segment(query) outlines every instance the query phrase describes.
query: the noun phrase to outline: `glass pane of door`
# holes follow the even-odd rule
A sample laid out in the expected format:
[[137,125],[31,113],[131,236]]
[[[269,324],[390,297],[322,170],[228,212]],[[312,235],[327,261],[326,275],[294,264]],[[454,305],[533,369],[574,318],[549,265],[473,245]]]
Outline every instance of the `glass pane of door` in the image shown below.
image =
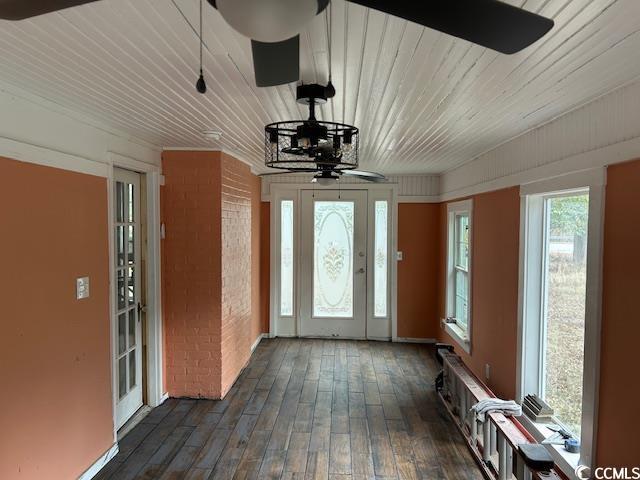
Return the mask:
[[353,268],[354,212],[355,206],[353,201],[314,201],[314,224],[313,235],[314,239],[313,313],[313,317],[324,317],[349,318],[353,316]]
[[293,287],[294,275],[294,254],[293,249],[294,229],[293,214],[294,208],[292,200],[285,200],[281,202],[281,227],[280,234],[281,238],[280,267],[280,276],[281,280],[280,293],[280,314],[283,316],[293,316],[293,299],[294,291]]
[[374,317],[387,317],[387,311],[388,287],[387,289],[388,276],[388,202],[386,201],[375,201],[375,212],[374,267]]
[[[136,336],[138,317],[136,284],[137,286],[136,269],[136,257],[135,246],[137,233],[134,214],[136,190],[133,184],[121,182],[116,182],[116,226],[117,280],[118,336],[118,373],[119,397],[122,398],[137,385],[136,365],[137,341]],[[126,232],[126,241],[122,242],[123,232]],[[121,258],[127,258],[125,266]]]

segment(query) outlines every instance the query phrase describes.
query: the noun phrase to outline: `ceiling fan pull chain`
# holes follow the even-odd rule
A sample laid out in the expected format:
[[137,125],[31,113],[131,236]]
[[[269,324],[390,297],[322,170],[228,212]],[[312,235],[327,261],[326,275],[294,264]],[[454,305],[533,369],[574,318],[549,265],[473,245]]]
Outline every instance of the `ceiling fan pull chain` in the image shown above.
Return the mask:
[[196,89],[199,93],[204,94],[207,90],[207,86],[204,78],[203,71],[203,0],[200,0],[200,20],[199,41],[199,45],[200,51],[199,55],[200,63],[200,75],[197,81],[196,85]]
[[326,11],[327,40],[328,42],[328,82],[326,86],[326,98],[332,98],[336,95],[336,90],[332,82],[332,9],[330,1]]

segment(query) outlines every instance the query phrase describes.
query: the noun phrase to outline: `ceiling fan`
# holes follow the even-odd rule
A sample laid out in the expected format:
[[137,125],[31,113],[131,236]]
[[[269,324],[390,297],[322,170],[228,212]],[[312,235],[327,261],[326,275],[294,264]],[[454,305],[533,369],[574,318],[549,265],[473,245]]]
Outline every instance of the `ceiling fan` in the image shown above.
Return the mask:
[[[506,54],[513,54],[529,46],[547,33],[554,25],[553,20],[497,0],[347,0],[442,32]],[[299,34],[308,22],[327,8],[330,0],[207,0],[211,5],[218,9],[225,20],[236,30],[251,39],[256,83],[258,87],[274,86],[299,81]]]
[[[552,20],[520,8],[495,0],[346,0],[393,15],[506,54],[515,53],[529,46],[547,33],[555,25]],[[299,81],[299,34],[308,22],[327,8],[330,0],[207,0],[235,30],[252,39],[252,52],[257,86],[262,87],[279,85]],[[0,19],[18,20],[92,2],[97,0],[0,0]]]
[[359,138],[359,128],[343,123],[317,120],[315,113],[316,105],[325,103],[333,94],[327,86],[315,84],[302,84],[297,87],[297,102],[309,106],[309,118],[305,120],[291,120],[272,123],[265,126],[265,166],[277,169],[281,171],[262,174],[262,176],[303,173],[313,175],[312,182],[322,185],[331,185],[343,175],[371,182],[385,182],[387,177],[378,173],[358,170]]

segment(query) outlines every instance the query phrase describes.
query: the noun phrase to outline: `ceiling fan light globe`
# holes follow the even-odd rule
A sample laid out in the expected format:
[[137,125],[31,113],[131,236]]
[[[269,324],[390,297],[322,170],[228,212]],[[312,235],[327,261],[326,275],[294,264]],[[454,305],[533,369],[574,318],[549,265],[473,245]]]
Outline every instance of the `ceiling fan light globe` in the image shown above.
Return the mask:
[[220,13],[230,26],[240,33],[251,39],[268,43],[279,42],[289,39],[302,31],[307,23],[315,17],[318,11],[318,0],[216,0],[216,6]]
[[336,178],[332,177],[316,177],[317,182],[316,183],[321,186],[330,186],[334,184],[337,180]]

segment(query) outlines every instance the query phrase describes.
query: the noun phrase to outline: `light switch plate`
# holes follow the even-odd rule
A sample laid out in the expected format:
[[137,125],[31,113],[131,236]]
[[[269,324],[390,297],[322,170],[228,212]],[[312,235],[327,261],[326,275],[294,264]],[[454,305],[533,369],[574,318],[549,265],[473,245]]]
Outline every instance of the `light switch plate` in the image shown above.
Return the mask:
[[396,255],[397,257],[397,261],[402,261],[403,259],[403,253],[402,251],[398,251]]
[[89,277],[83,277],[77,278],[76,285],[77,300],[89,298],[90,292],[90,282]]

